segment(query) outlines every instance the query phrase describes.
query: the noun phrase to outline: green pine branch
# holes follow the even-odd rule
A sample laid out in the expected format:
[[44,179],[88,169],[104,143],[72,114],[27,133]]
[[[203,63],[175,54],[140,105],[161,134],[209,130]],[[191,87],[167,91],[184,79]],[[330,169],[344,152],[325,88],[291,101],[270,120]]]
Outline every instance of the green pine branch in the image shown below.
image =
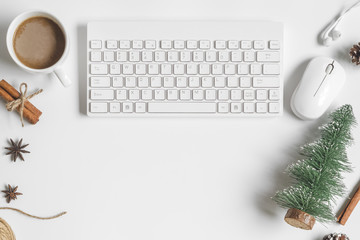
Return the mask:
[[336,199],[345,193],[345,187],[343,183],[343,172],[351,172],[351,166],[347,156],[346,149],[352,142],[351,129],[357,123],[353,113],[351,105],[344,105],[329,115],[330,122],[320,128],[320,139],[312,143],[303,146],[300,153],[304,158],[289,166],[287,170],[289,176],[295,180],[295,185],[276,193],[274,199],[282,208],[295,208],[312,215],[320,222],[329,222],[334,220],[333,205]]

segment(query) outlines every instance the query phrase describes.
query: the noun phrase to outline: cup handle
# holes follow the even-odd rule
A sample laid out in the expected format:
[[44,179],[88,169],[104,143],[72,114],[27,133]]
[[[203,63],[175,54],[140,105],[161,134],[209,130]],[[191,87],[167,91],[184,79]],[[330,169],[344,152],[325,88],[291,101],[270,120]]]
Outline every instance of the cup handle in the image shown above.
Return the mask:
[[72,83],[71,81],[65,72],[60,68],[59,68],[54,71],[54,72],[58,79],[60,80],[64,87],[69,87]]

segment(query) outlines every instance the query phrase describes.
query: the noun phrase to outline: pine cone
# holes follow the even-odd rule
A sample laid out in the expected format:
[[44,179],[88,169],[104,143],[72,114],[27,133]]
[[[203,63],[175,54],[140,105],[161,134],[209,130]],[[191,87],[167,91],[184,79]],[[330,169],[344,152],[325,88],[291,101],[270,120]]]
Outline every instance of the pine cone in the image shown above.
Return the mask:
[[352,62],[355,63],[357,64],[355,65],[359,65],[360,63],[360,42],[356,45],[352,45],[354,46],[350,49],[350,53],[349,53],[352,59]]
[[340,233],[333,233],[331,234],[330,234],[324,237],[323,240],[349,240],[349,237],[348,239],[347,235]]

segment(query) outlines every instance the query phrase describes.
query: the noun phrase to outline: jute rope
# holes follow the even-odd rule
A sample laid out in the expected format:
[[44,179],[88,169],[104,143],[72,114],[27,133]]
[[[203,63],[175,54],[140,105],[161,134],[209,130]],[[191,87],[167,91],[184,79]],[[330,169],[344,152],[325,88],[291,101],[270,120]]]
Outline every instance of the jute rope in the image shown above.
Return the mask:
[[11,228],[7,223],[6,221],[0,218],[0,240],[15,240],[15,236]]
[[[28,96],[26,96],[27,92],[27,85],[26,83],[22,83],[20,86],[19,91],[20,89],[20,97],[17,99],[6,104],[6,107],[8,111],[12,111],[16,109],[16,108],[20,106],[19,113],[20,111],[21,122],[23,127],[24,127],[23,114],[24,106],[25,102],[32,98],[33,97],[41,93],[43,90],[41,89],[32,94]],[[24,86],[25,88],[24,93],[22,89],[22,88]]]
[[[15,208],[7,207],[0,207],[0,210],[9,210],[16,211],[22,214],[32,218],[43,220],[48,220],[57,218],[62,216],[66,214],[68,212],[62,212],[56,215],[49,217],[40,217],[32,215]],[[1,237],[0,239],[1,240]]]

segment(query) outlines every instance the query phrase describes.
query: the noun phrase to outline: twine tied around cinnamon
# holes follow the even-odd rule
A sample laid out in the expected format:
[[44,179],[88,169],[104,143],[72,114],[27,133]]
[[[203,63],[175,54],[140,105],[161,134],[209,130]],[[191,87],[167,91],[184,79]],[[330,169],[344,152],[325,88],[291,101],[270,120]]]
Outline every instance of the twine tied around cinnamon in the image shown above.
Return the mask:
[[[26,83],[21,83],[19,90],[20,92],[20,97],[17,99],[6,104],[6,108],[8,111],[12,111],[16,109],[20,106],[19,110],[21,119],[22,127],[24,127],[23,114],[24,106],[25,102],[32,98],[33,97],[41,93],[43,90],[41,89],[32,94],[28,96],[26,96],[27,92],[27,88],[28,88]],[[25,88],[23,92],[22,88],[25,87]]]

